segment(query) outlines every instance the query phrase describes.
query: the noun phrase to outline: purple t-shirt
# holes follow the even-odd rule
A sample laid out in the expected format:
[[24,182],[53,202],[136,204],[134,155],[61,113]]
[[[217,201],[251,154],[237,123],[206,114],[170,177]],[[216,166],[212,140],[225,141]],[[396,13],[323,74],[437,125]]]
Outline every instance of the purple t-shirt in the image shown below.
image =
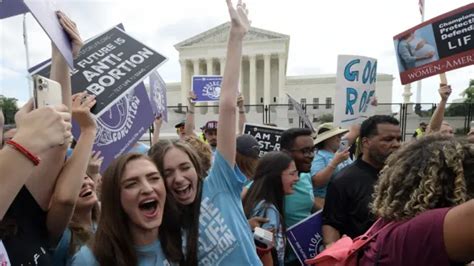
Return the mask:
[[[368,246],[359,262],[359,265],[374,265],[377,260],[379,265],[457,265],[450,261],[445,249],[443,231],[444,219],[450,208],[442,208],[427,211],[407,221],[383,231],[379,233],[375,240],[368,244]],[[386,223],[381,223],[377,225],[373,232],[377,230]]]

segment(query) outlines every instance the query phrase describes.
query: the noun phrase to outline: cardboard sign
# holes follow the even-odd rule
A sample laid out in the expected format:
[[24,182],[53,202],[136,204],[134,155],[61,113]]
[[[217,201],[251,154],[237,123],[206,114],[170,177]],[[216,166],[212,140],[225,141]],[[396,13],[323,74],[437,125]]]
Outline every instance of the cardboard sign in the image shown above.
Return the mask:
[[375,92],[377,72],[377,62],[375,59],[361,56],[343,55],[338,55],[338,67],[337,71],[334,116],[334,123],[339,126],[346,128],[353,124],[359,124],[368,117],[373,114],[374,108],[371,103],[375,96]]
[[244,134],[248,134],[256,138],[259,143],[260,147],[260,157],[266,153],[272,151],[280,151],[280,139],[281,135],[285,129],[268,126],[246,123],[244,126]]
[[[135,89],[130,90],[123,96],[109,109],[97,119],[97,133],[94,143],[93,150],[97,151],[101,151],[101,154],[104,158],[101,169],[102,173],[115,158],[129,151],[140,138],[147,130],[152,123],[154,118],[150,102],[144,84],[140,83]],[[73,134],[75,139],[79,139],[80,131],[77,125],[73,123]]]
[[[72,84],[72,94],[86,90],[90,94],[95,94],[97,102],[91,112],[97,116],[100,116],[119,100],[124,93],[136,86],[153,71],[163,63],[167,58],[129,36],[117,26],[87,42],[81,50],[79,56],[75,61],[75,65],[76,69],[72,72],[71,80]],[[48,77],[50,72],[50,63],[45,67],[32,74],[38,74]]]
[[44,0],[40,1],[36,0],[23,0],[25,5],[26,5],[36,20],[40,25],[57,48],[64,58],[71,69],[75,68],[74,67],[71,43],[69,37],[60,24],[59,20],[57,16],[56,11],[60,9],[56,7],[51,0]]
[[399,68],[401,83],[406,84],[434,75],[470,65],[474,64],[474,3],[465,6],[431,19],[399,34],[394,37],[394,44]]
[[294,225],[288,228],[286,232],[287,239],[289,243],[301,264],[304,265],[304,261],[307,259],[313,258],[323,250],[322,223],[322,210],[318,211],[305,219]]
[[221,89],[222,76],[210,75],[196,75],[192,77],[192,89],[195,94],[197,98],[196,98],[195,102],[200,102],[219,101]]
[[1,1],[0,2],[0,19],[2,19],[26,13],[29,11],[27,7],[22,0],[3,0]]
[[302,108],[302,106],[293,98],[287,93],[287,95],[289,99],[291,104],[292,104],[298,115],[302,120],[306,126],[306,127],[310,129],[314,132],[316,132],[315,127],[314,129],[313,125],[309,119],[309,118]]
[[153,71],[149,78],[149,89],[150,87],[149,93],[151,105],[155,117],[161,116],[165,122],[168,122],[167,103],[166,88],[166,84],[157,71]]

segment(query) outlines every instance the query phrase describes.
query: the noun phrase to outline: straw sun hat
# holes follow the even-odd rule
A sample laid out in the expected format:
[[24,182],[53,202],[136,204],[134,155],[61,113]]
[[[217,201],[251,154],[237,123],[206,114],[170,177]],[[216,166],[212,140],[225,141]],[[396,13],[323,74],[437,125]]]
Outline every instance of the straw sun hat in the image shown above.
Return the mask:
[[[316,138],[314,141],[314,145],[316,145],[334,136],[340,135],[345,133],[349,131],[348,129],[343,129],[339,127],[335,127],[333,123],[324,123],[319,126],[317,130],[318,133]],[[323,129],[325,129],[325,131],[319,134],[319,132]]]

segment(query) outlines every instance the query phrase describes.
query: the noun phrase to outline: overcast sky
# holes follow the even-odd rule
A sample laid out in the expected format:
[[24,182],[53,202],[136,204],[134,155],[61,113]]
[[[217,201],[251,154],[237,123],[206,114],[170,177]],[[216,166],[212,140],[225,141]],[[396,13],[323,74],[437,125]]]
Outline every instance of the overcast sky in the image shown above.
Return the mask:
[[[346,0],[328,1],[294,0],[290,1],[270,0],[248,0],[252,26],[285,34],[290,35],[290,50],[287,75],[303,75],[336,74],[337,54],[354,54],[378,58],[378,73],[392,74],[395,78],[393,86],[393,102],[402,102],[403,87],[399,80],[392,38],[397,34],[420,23],[421,19],[418,7],[418,0]],[[119,23],[123,23],[127,32],[131,35],[164,55],[170,59],[158,70],[166,82],[180,81],[179,55],[172,45],[228,21],[228,15],[224,0],[203,0],[199,1],[185,0],[164,1],[160,0],[147,1],[101,0],[57,0],[59,6],[77,23],[82,36],[87,39],[108,29]],[[22,103],[28,99],[28,87],[26,79],[26,63],[22,32],[23,15],[0,20],[0,94],[18,98]],[[27,19],[31,64],[34,65],[50,57],[51,50],[49,39],[29,13]],[[474,79],[474,65],[461,69],[448,72],[447,77],[454,90],[451,100],[459,98],[459,93],[467,87],[470,79]],[[425,19],[429,19],[456,8],[470,3],[470,0],[426,0]],[[437,87],[440,80],[437,76],[423,80],[422,102],[438,102]],[[416,93],[416,84],[411,91]],[[412,101],[416,99],[413,94]]]

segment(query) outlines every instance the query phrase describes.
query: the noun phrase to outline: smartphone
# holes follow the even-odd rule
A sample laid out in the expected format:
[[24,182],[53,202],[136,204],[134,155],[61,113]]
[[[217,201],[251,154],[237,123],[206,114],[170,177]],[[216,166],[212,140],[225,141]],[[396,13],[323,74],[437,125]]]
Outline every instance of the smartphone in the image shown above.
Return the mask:
[[256,227],[254,230],[254,240],[257,246],[264,248],[268,248],[273,246],[273,233],[267,230],[263,229],[259,227]]
[[343,139],[342,141],[341,139],[340,145],[338,151],[339,152],[341,152],[348,148],[349,144],[348,140],[347,139]]
[[62,104],[62,90],[61,85],[57,82],[39,75],[33,75],[34,93],[34,104],[35,108],[40,108],[45,106]]

